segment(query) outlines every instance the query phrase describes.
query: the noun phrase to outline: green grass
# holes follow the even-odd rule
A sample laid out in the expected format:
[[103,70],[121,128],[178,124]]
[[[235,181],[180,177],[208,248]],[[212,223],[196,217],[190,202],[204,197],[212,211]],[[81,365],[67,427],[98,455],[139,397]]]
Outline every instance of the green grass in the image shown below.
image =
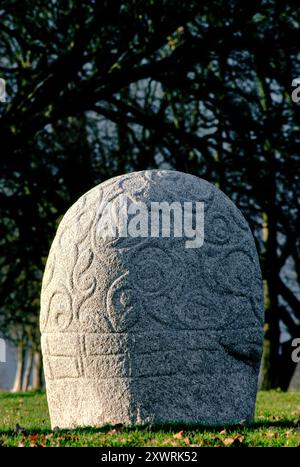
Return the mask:
[[45,394],[35,392],[11,394],[7,393],[0,393],[0,446],[186,446],[288,446],[300,446],[300,393],[285,393],[273,391],[271,392],[260,392],[258,396],[256,416],[255,422],[249,426],[240,426],[210,429],[199,426],[152,426],[127,428],[108,426],[97,428],[87,428],[68,430],[51,431]]

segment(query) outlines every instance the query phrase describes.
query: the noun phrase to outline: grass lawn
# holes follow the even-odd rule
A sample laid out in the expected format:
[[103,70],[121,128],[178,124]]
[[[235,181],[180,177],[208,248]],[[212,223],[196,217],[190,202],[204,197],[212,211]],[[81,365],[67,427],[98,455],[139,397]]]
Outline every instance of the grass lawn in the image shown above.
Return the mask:
[[227,428],[208,429],[200,426],[166,426],[162,427],[156,426],[127,428],[108,426],[97,428],[51,431],[45,393],[0,393],[0,446],[162,446],[227,446],[231,447],[252,446],[300,446],[300,393],[285,393],[273,391],[271,392],[260,392],[258,396],[256,418],[252,425]]

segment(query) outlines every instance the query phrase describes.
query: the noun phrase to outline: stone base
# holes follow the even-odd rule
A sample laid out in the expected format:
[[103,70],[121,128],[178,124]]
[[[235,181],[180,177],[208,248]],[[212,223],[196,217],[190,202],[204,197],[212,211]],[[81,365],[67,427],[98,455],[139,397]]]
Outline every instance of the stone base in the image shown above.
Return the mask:
[[149,423],[200,423],[210,425],[218,425],[238,423],[242,420],[250,421],[254,415],[256,389],[254,371],[249,367],[250,370],[238,375],[234,374],[221,375],[217,377],[213,375],[204,375],[195,379],[184,376],[165,376],[145,378],[112,378],[97,382],[87,379],[77,380],[75,385],[73,379],[52,381],[47,383],[47,393],[52,427],[67,428],[74,428],[80,426],[101,426],[107,424],[139,425]]

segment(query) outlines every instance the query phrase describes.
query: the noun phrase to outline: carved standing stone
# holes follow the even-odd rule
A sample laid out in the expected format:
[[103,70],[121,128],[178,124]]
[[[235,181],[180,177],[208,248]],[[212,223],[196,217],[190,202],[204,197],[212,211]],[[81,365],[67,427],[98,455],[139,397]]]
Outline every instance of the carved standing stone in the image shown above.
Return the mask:
[[[194,176],[174,171],[158,171],[154,170],[127,174],[104,182],[81,197],[66,213],[59,226],[51,248],[43,279],[40,322],[47,395],[52,426],[67,428],[79,426],[97,426],[107,423],[139,424],[149,422],[199,422],[211,424],[228,423],[252,419],[254,411],[262,346],[263,304],[261,275],[254,241],[248,225],[234,204],[219,190],[209,183]],[[103,238],[99,234],[99,226],[105,205],[115,203],[123,193],[133,202],[143,201],[150,208],[150,202],[204,202],[204,244],[199,248],[186,248],[186,238],[140,237]]]

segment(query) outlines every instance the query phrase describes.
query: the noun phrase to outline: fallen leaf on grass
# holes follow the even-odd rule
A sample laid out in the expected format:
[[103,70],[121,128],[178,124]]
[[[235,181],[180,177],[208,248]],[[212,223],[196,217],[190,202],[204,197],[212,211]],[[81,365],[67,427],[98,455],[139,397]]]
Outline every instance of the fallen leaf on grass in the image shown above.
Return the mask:
[[162,444],[170,444],[173,446],[177,446],[177,445],[176,441],[173,440],[183,440],[181,441],[187,445],[190,445],[190,441],[188,437],[184,437],[184,432],[183,430],[179,432],[174,434],[173,437],[174,438],[170,438],[164,441]]
[[46,445],[46,439],[45,435],[37,434],[35,435],[33,435],[29,436],[30,442],[30,447],[45,447]]
[[265,436],[269,438],[276,438],[278,437],[278,433],[272,432],[270,431],[266,433]]
[[227,438],[223,440],[223,444],[226,446],[232,445],[234,442],[234,438]]
[[233,445],[238,446],[242,444],[244,440],[244,436],[240,435],[242,434],[238,434],[234,437],[230,437],[226,438],[223,440],[222,441],[225,446],[228,446]]
[[165,445],[171,442],[172,442],[174,441],[170,438],[167,439],[162,442],[162,445]]
[[178,439],[182,439],[184,434],[184,431],[183,430],[173,435],[173,438]]
[[112,429],[107,432],[108,435],[111,435],[119,433],[123,431],[124,425],[120,423],[121,424],[116,424]]
[[183,441],[186,445],[190,445],[190,441],[188,437],[184,437],[185,434],[183,430],[173,435],[174,440],[175,439],[179,439]]

